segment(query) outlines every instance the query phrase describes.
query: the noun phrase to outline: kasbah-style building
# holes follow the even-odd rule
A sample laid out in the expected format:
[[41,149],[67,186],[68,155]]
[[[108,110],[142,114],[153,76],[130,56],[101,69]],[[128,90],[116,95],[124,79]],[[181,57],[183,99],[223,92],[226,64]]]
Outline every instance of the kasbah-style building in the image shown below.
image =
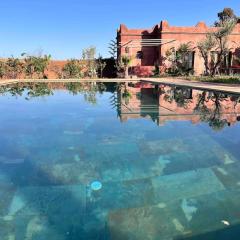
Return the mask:
[[[131,74],[139,76],[150,76],[157,65],[162,73],[167,69],[169,64],[166,60],[166,52],[169,50],[178,48],[180,44],[189,43],[193,50],[189,55],[189,67],[193,69],[195,75],[200,75],[204,73],[204,63],[197,47],[198,42],[199,42],[205,38],[207,33],[213,31],[217,31],[218,27],[209,27],[203,22],[199,22],[196,26],[190,27],[183,27],[171,26],[167,21],[163,21],[151,29],[129,29],[125,24],[121,24],[117,32],[118,52],[118,57],[126,55],[132,58],[130,69]],[[240,67],[238,63],[234,61],[234,56],[239,55],[240,45],[240,23],[239,20],[228,39],[228,45],[230,49],[229,55],[226,61],[227,65],[236,69]]]

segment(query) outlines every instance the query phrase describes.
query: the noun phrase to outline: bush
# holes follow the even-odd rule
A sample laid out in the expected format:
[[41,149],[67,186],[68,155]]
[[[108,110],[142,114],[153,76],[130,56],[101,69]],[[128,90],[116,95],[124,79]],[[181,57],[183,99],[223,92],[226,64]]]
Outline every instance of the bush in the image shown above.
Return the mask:
[[4,77],[6,72],[6,68],[5,63],[1,61],[0,64],[0,78],[3,78]]
[[9,79],[15,79],[21,76],[23,72],[24,66],[24,64],[17,58],[10,57],[12,58],[8,58],[6,62],[4,64],[4,75]]
[[62,70],[63,72],[63,76],[65,79],[70,78],[76,78],[78,79],[83,77],[83,71],[82,73],[83,68],[80,60],[74,59],[70,59],[72,60],[68,60],[68,61],[65,65]]
[[[47,76],[45,75],[45,71],[47,68],[51,57],[50,55],[38,56],[33,56],[27,55],[24,59],[24,68],[26,76],[32,78],[37,76],[39,78],[47,78]],[[27,54],[23,53],[22,56],[24,56]]]

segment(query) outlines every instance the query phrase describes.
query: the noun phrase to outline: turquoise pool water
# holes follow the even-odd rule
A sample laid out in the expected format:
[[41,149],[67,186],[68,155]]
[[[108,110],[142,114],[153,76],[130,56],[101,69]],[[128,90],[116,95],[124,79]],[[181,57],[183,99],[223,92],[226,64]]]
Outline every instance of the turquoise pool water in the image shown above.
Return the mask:
[[239,239],[240,229],[240,123],[240,96],[166,86],[153,86],[149,84],[122,85],[112,84],[29,84],[0,87],[0,240],[177,240],[227,240]]

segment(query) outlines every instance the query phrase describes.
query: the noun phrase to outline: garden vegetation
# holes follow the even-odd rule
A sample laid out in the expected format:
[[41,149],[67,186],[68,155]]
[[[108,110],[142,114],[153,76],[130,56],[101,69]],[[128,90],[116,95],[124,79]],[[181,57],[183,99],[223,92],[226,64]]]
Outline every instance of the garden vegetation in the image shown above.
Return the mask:
[[0,78],[5,79],[47,79],[49,70],[55,73],[58,78],[67,79],[93,78],[103,77],[103,72],[106,66],[105,60],[100,56],[96,58],[96,47],[90,47],[83,50],[81,59],[73,59],[67,60],[63,67],[55,66],[50,66],[51,55],[41,55],[43,54],[35,55],[30,55],[25,53],[21,54],[21,58],[17,58],[11,57],[7,59],[0,59]]

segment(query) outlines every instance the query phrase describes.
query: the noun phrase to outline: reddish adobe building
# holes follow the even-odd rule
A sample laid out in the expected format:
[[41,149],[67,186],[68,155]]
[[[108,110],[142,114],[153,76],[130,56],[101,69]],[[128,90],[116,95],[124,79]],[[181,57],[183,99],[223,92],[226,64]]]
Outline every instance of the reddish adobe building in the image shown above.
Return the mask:
[[[166,53],[168,50],[177,49],[181,43],[189,43],[193,50],[189,55],[189,67],[191,67],[196,75],[200,75],[204,73],[204,65],[203,60],[197,48],[197,43],[205,38],[207,33],[211,31],[216,31],[218,27],[209,27],[203,22],[199,22],[195,27],[182,27],[170,26],[167,21],[163,21],[151,29],[128,29],[126,25],[121,24],[117,32],[118,52],[118,57],[125,55],[130,56],[132,60],[130,70],[132,74],[140,76],[147,76],[152,75],[152,70],[158,65],[162,73],[168,68],[170,63],[166,61]],[[238,22],[230,36],[228,42],[231,51],[228,58],[226,58],[226,62],[227,66],[239,65],[239,62],[234,62],[234,56],[239,55],[240,43],[240,22]]]

